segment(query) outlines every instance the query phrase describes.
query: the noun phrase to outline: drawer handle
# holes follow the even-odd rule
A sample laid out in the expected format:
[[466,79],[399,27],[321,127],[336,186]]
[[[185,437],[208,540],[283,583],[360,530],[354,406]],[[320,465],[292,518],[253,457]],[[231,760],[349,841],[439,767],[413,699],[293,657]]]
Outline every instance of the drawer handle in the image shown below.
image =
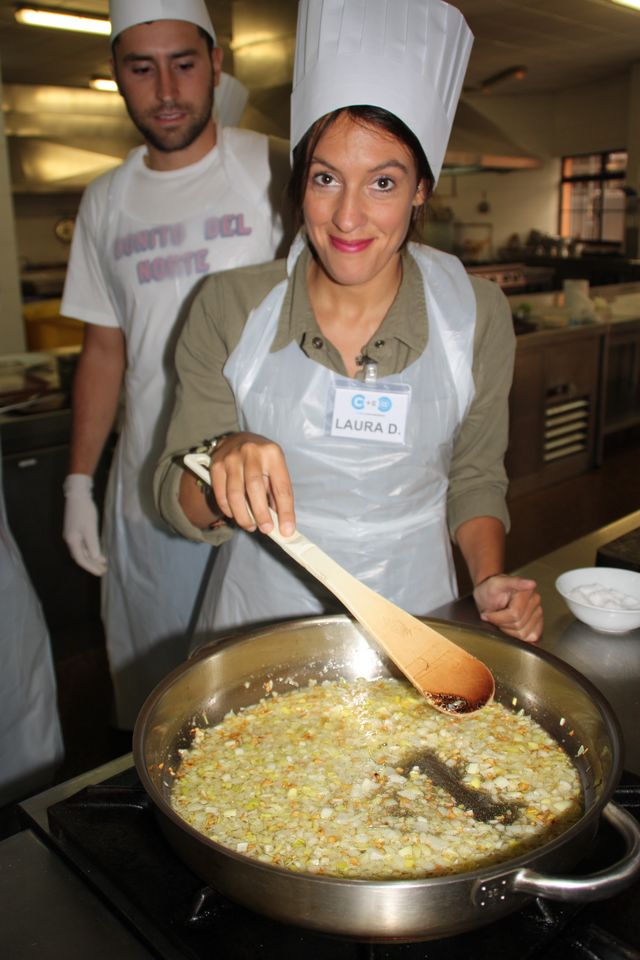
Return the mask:
[[555,397],[567,396],[575,392],[575,384],[567,382],[548,388],[546,394],[548,398]]

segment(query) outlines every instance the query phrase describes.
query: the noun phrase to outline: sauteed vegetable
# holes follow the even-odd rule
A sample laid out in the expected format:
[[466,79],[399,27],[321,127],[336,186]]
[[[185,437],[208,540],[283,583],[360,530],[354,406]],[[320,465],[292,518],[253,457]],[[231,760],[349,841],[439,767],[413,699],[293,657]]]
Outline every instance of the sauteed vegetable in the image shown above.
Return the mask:
[[[471,717],[448,717],[434,711],[407,682],[388,678],[377,680],[331,680],[279,695],[274,690],[256,705],[228,714],[218,726],[195,730],[192,746],[183,752],[172,794],[172,806],[186,821],[208,837],[240,853],[293,870],[360,879],[400,879],[458,873],[512,858],[563,833],[583,812],[579,773],[564,750],[531,718],[495,702]],[[484,822],[438,777],[431,778],[413,760],[422,753],[438,756],[465,785],[504,806],[506,813]]]

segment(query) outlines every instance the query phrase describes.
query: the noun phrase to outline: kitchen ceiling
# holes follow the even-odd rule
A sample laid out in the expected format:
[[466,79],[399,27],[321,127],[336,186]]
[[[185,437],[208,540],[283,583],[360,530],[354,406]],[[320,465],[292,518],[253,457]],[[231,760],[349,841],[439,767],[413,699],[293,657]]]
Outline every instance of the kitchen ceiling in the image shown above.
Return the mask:
[[[106,38],[21,25],[14,20],[15,2],[0,0],[0,61],[4,91],[5,127],[9,143],[14,189],[48,189],[54,184],[72,190],[117,163],[135,143],[137,134],[126,117],[119,96],[87,90],[90,76],[109,74],[109,50]],[[583,84],[604,81],[627,71],[631,64],[640,60],[640,12],[602,0],[455,0],[476,36],[464,89],[468,95],[479,93],[484,82],[517,66],[527,67],[524,79],[505,79],[490,89],[496,96],[546,94]],[[226,71],[235,75],[250,91],[246,126],[287,137],[289,96],[293,62],[297,0],[206,0],[224,52]],[[491,167],[487,159],[498,160],[496,170],[538,165],[504,137],[469,101],[460,105],[447,158],[449,168]],[[107,16],[108,0],[42,0],[40,6]],[[51,150],[51,145],[70,147],[74,154]]]
[[[507,80],[495,88],[502,93],[526,94],[548,92],[605,79],[623,71],[640,58],[640,13],[606,0],[456,0],[476,37],[466,83],[470,89],[478,88],[484,80],[518,64],[528,67],[524,80]],[[212,0],[207,4],[226,55],[228,71],[236,74],[253,92],[288,84],[290,79],[297,1],[289,0]],[[108,47],[104,38],[19,25],[14,18],[15,2],[0,0],[0,59],[4,84],[39,84],[86,86],[89,76],[108,73]],[[43,0],[40,5],[107,16],[108,0]]]

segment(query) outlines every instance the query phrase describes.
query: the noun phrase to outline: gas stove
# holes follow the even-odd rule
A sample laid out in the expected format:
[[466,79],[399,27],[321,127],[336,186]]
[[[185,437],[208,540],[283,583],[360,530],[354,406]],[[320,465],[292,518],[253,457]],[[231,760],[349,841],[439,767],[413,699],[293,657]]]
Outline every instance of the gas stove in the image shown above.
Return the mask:
[[468,272],[474,275],[488,279],[498,284],[505,293],[524,291],[527,286],[527,282],[524,265],[519,263],[484,263],[486,264],[471,265],[467,267]]
[[538,267],[533,267],[517,262],[486,262],[482,263],[470,263],[466,265],[467,272],[473,275],[490,280],[498,284],[506,295],[521,294],[548,291],[553,289],[555,272],[552,268]]
[[[285,957],[325,960],[640,960],[640,881],[610,899],[587,905],[559,903],[540,899],[530,901],[525,907],[493,924],[464,935],[440,940],[408,943],[394,941],[363,943],[317,934],[304,929],[278,923],[235,904],[208,887],[184,865],[165,840],[157,825],[151,804],[138,779],[135,768],[127,766],[115,774],[55,801],[55,789],[47,795],[50,804],[36,813],[28,801],[21,809],[25,825],[45,839],[48,846],[89,886],[153,956],[167,960],[197,960],[214,957],[226,960],[280,960]],[[620,840],[603,824],[592,851],[575,872],[592,872],[618,860]],[[640,819],[640,778],[625,774],[614,799]]]

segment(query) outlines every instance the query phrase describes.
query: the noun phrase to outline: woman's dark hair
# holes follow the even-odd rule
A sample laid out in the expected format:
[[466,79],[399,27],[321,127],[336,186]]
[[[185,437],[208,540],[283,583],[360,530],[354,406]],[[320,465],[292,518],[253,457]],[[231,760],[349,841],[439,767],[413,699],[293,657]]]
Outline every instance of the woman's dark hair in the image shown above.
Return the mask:
[[356,105],[338,109],[323,116],[312,125],[293,151],[293,163],[287,189],[287,194],[296,231],[302,224],[303,218],[302,213],[304,197],[312,159],[319,140],[341,115],[345,114],[357,123],[377,127],[400,140],[412,154],[415,162],[418,183],[424,180],[426,187],[426,194],[423,209],[433,190],[434,180],[429,164],[422,148],[415,134],[395,115],[381,108],[367,105]]

